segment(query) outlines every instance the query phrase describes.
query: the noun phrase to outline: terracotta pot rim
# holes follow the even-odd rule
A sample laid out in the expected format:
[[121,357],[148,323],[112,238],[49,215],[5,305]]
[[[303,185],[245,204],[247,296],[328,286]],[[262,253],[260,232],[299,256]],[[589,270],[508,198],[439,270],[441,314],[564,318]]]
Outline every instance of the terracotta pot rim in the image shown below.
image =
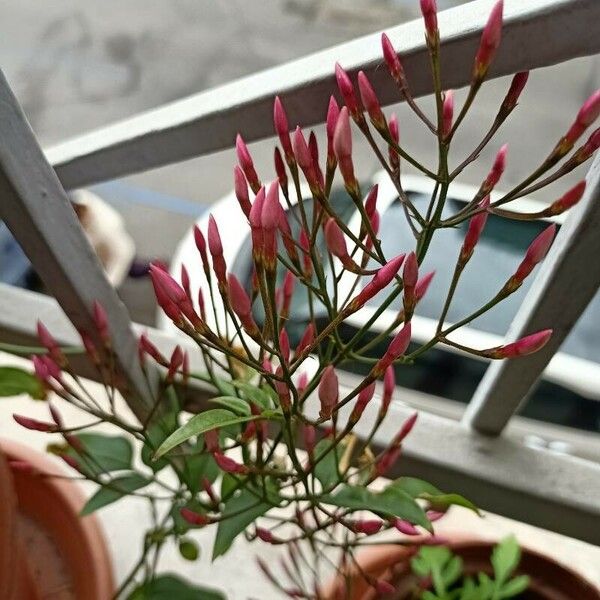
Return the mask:
[[[52,491],[56,498],[65,508],[65,512],[71,513],[76,517],[73,521],[77,531],[77,536],[82,542],[82,551],[88,555],[97,575],[96,580],[97,598],[102,599],[111,597],[114,587],[114,579],[112,567],[104,535],[99,522],[95,514],[80,518],[79,514],[87,499],[80,486],[74,481],[59,477],[48,477],[43,479],[43,485]],[[63,476],[67,473],[47,456],[39,451],[19,442],[2,438],[0,442],[0,448],[8,460],[17,460],[26,462],[33,466],[36,471],[52,475]]]

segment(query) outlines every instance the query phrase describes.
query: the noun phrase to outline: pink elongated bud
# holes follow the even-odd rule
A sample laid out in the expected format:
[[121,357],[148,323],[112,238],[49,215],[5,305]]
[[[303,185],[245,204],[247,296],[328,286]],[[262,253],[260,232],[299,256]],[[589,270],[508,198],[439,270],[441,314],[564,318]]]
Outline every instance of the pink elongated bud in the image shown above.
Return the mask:
[[351,527],[355,533],[363,533],[367,535],[372,535],[378,533],[381,529],[383,525],[382,521],[378,519],[365,519],[363,520],[356,520],[351,523]]
[[329,365],[324,370],[318,388],[318,394],[321,406],[320,411],[320,417],[326,419],[330,418],[339,398],[339,390],[338,379],[333,366]]
[[194,241],[200,255],[203,269],[208,280],[210,278],[210,264],[208,260],[205,237],[200,229],[197,225],[194,225]]
[[529,75],[529,71],[522,71],[524,72],[519,72],[514,75],[510,86],[501,106],[500,112],[505,114],[513,110],[517,104],[520,96],[527,82]]
[[[370,217],[369,216],[369,221],[371,225],[371,228],[376,237],[379,230],[380,224],[380,217],[379,213],[376,209]],[[369,235],[366,240],[365,245],[370,251],[373,244],[373,238]]]
[[142,364],[145,360],[145,356],[146,354],[152,357],[155,361],[163,366],[167,366],[167,362],[166,358],[162,355],[158,349],[148,338],[147,333],[142,333],[139,339],[138,344],[138,353]]
[[475,60],[473,77],[477,81],[481,81],[484,77],[493,59],[500,44],[502,27],[503,13],[503,0],[499,0],[493,7],[483,31]]
[[224,286],[226,285],[226,265],[223,253],[223,247],[218,227],[214,217],[210,214],[208,224],[208,235],[207,233],[209,251],[211,253],[213,269],[219,285]]
[[[399,146],[399,126],[397,116],[394,112],[390,117],[388,125],[390,136],[395,143]],[[400,162],[400,157],[397,151],[393,146],[389,145],[388,148],[388,153],[391,167],[394,170],[398,169]]]
[[248,186],[245,175],[240,167],[237,164],[234,168],[234,191],[239,204],[242,211],[247,218],[249,218],[251,208],[251,204],[248,191]]
[[236,276],[230,273],[228,276],[228,294],[232,309],[238,317],[244,328],[251,336],[258,332],[258,328],[252,316],[252,307],[250,299],[248,295]]
[[379,131],[387,131],[387,121],[381,109],[381,106],[377,96],[371,84],[363,70],[358,73],[358,85],[362,102],[368,113],[374,127]]
[[302,428],[303,441],[305,449],[311,459],[314,453],[314,449],[316,444],[316,431],[315,427],[309,424],[305,424]]
[[93,304],[92,311],[94,324],[100,338],[105,344],[110,343],[110,337],[108,319],[107,313],[100,303],[96,300]]
[[280,216],[278,224],[279,229],[284,246],[289,257],[294,265],[298,265],[298,253],[296,245],[288,219],[286,210],[280,205]]
[[393,440],[392,445],[399,446],[402,442],[410,433],[414,427],[418,418],[418,414],[416,412],[407,418],[396,435]]
[[359,394],[349,419],[352,424],[357,422],[360,418],[366,407],[373,397],[375,390],[376,384],[374,380],[372,383],[362,390]]
[[182,262],[181,269],[181,273],[180,277],[181,281],[181,285],[189,299],[191,300],[192,296],[191,297],[190,281],[189,274],[184,264]]
[[281,353],[284,361],[287,363],[289,362],[290,354],[290,344],[288,335],[285,329],[286,328],[282,328],[279,335],[279,344]]
[[510,280],[508,285],[512,288],[513,285],[519,286],[523,281],[532,271],[537,264],[543,260],[550,248],[554,239],[556,232],[556,225],[552,224],[536,237],[530,245],[523,260],[519,266],[516,272]]
[[[487,220],[488,214],[487,210],[482,211],[484,212],[479,212],[470,219],[467,231],[461,250],[459,259],[464,265],[471,257],[475,247],[478,242]],[[490,198],[488,194],[480,203],[480,207],[486,210],[490,203]]]
[[185,507],[180,508],[180,514],[183,519],[190,524],[195,526],[200,527],[207,525],[211,523],[211,519],[206,515],[197,512]]
[[334,96],[331,96],[329,102],[326,120],[327,148],[327,170],[333,170],[337,162],[333,147],[333,139],[335,128],[339,115],[340,109]]
[[505,169],[506,163],[506,156],[508,148],[508,144],[504,144],[500,149],[497,154],[491,169],[486,178],[483,185],[483,189],[484,193],[488,193],[493,189],[500,179]]
[[293,142],[293,146],[297,162],[301,169],[312,191],[316,192],[316,191],[320,190],[320,184],[310,150],[303,133],[300,127],[297,127],[294,133]]
[[314,131],[311,131],[309,137],[308,145],[317,179],[320,190],[324,188],[324,180],[322,172],[319,165],[319,152],[317,139]]
[[393,365],[391,365],[386,368],[384,375],[383,392],[379,418],[383,418],[386,415],[394,393],[396,383],[395,378],[395,373]]
[[277,233],[281,216],[281,207],[279,199],[279,186],[277,181],[273,181],[270,185],[266,194],[261,215],[261,223],[263,234],[263,247],[264,255],[263,255],[265,266],[269,269],[274,269],[276,265],[277,253]]
[[[275,380],[274,385],[276,391],[278,395],[280,404],[284,413],[289,413],[291,406],[291,399],[290,390],[287,384],[283,381]],[[277,368],[276,373],[277,376],[281,376],[283,372],[281,366]]]
[[324,231],[325,238],[328,249],[332,254],[344,262],[346,260],[350,258],[348,254],[345,238],[343,233],[333,216],[327,220]]
[[205,476],[203,476],[201,484],[203,489],[207,494],[211,501],[213,505],[219,505],[219,498],[214,488],[209,479]]
[[393,522],[394,527],[400,532],[406,535],[413,536],[420,535],[420,531],[410,522],[399,518],[395,518]]
[[297,380],[296,387],[297,391],[300,396],[303,394],[306,389],[308,385],[308,376],[306,372],[302,372],[299,376]]
[[37,335],[40,342],[48,351],[48,352],[55,362],[62,366],[66,366],[67,361],[58,344],[54,338],[42,322],[38,320],[37,323]]
[[365,201],[365,211],[367,216],[371,217],[375,212],[377,208],[378,190],[378,184],[375,184],[369,193]]
[[524,337],[515,342],[487,351],[483,351],[491,358],[498,359],[513,358],[521,356],[525,356],[536,352],[546,345],[553,333],[553,329],[546,329]]
[[310,346],[311,346],[315,339],[315,326],[313,322],[310,322],[307,326],[296,348],[295,352],[295,356],[301,355],[303,351]]
[[276,96],[274,102],[274,122],[275,130],[278,136],[284,152],[287,161],[294,161],[294,154],[289,133],[289,128],[287,116],[284,108],[279,96]]
[[49,356],[41,356],[41,359],[44,363],[46,367],[49,377],[52,378],[58,382],[62,384],[62,373],[60,368],[58,364],[54,360],[54,359]]
[[351,310],[357,310],[387,286],[397,274],[406,256],[402,254],[391,260],[378,270],[372,279],[349,304]]
[[358,188],[358,184],[354,174],[354,168],[352,160],[352,137],[348,111],[347,107],[343,107],[340,112],[334,133],[333,144],[334,150],[343,179],[346,187],[350,193],[355,193]]
[[305,229],[302,228],[299,235],[299,243],[301,248],[303,252],[303,270],[306,277],[311,277],[313,269],[312,260],[310,253],[310,244],[308,235]]
[[46,432],[55,432],[58,428],[56,424],[44,422],[24,416],[13,414],[13,418],[18,424],[27,429],[35,431]]
[[394,593],[397,591],[393,584],[383,579],[380,579],[375,581],[374,587],[376,592],[379,596],[383,596]]
[[239,133],[236,137],[236,152],[239,164],[251,188],[256,195],[261,186],[260,181],[257,174],[250,154],[246,144]]
[[578,164],[580,164],[589,158],[600,146],[600,128],[597,128],[591,135],[584,145],[577,151],[573,158]]
[[168,300],[176,305],[178,305],[187,300],[188,298],[183,288],[173,279],[169,273],[153,264],[151,264],[149,272],[159,304],[162,304],[163,300]]
[[418,279],[418,261],[414,252],[409,252],[404,263],[403,274],[404,298],[405,311],[408,313],[413,309],[416,302],[416,286]]
[[256,535],[260,540],[264,542],[273,544],[280,543],[280,540],[277,539],[270,530],[257,526],[255,529]]
[[405,79],[404,70],[401,61],[392,44],[388,36],[384,33],[382,33],[381,40],[383,56],[389,71],[394,80],[403,88],[405,85]]
[[383,453],[377,460],[375,464],[375,476],[380,477],[384,476],[395,463],[400,455],[401,451],[401,446],[393,446],[384,451]]
[[46,365],[39,355],[32,355],[31,358],[32,364],[33,362],[35,376],[43,383],[48,386],[50,376]]
[[571,148],[574,144],[589,126],[593,124],[600,114],[600,89],[598,89],[585,101],[578,113],[576,119],[563,139],[563,142]]
[[184,355],[181,348],[178,344],[173,351],[170,360],[168,370],[166,377],[166,382],[171,382],[182,365],[184,360]]
[[392,364],[396,360],[406,352],[410,343],[411,337],[411,324],[409,320],[391,341],[384,355],[374,367],[372,372],[375,377],[378,377],[386,371]]
[[262,261],[264,254],[264,238],[262,224],[262,213],[265,197],[265,188],[261,187],[253,202],[249,217],[249,223],[251,228],[251,232],[253,248],[253,257],[256,262],[260,264]]
[[437,9],[436,0],[420,0],[420,6],[425,25],[426,33],[426,37],[429,44],[435,46],[439,39],[439,35],[437,19]]
[[339,90],[344,100],[346,106],[351,116],[358,121],[362,116],[356,96],[354,91],[354,87],[350,78],[346,71],[342,68],[340,64],[336,62],[335,69],[335,74]]
[[205,447],[208,452],[214,453],[220,451],[218,427],[207,431],[203,434]]
[[426,274],[418,281],[415,289],[415,293],[418,301],[422,299],[426,293],[432,280],[435,275],[435,270]]
[[286,196],[288,192],[288,178],[283,158],[280,151],[278,147],[275,147],[274,152],[274,164],[275,170],[278,180],[280,187]]
[[248,467],[235,461],[235,460],[219,452],[214,452],[213,457],[220,469],[228,473],[237,474],[244,474],[248,473]]
[[586,181],[582,180],[569,190],[562,196],[541,213],[545,216],[552,216],[561,214],[575,205],[579,202],[586,188]]
[[447,90],[444,95],[442,111],[442,133],[444,138],[448,137],[450,133],[452,128],[454,109],[454,94],[453,90]]

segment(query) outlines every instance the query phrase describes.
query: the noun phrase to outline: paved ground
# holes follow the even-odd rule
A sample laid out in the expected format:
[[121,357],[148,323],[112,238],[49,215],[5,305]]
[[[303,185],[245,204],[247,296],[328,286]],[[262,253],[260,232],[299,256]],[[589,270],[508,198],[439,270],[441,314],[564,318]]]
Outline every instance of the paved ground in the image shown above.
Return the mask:
[[[4,0],[0,41],[0,65],[22,104],[42,144],[47,145],[237,77],[414,17],[418,3],[405,0],[264,0],[260,2],[193,0],[107,0],[99,1],[61,0],[41,3],[36,0]],[[142,255],[168,257],[196,214],[231,188],[232,152],[224,152],[129,178],[127,184],[162,194],[153,198],[154,207],[118,202]],[[580,60],[534,74],[516,118],[506,126],[488,154],[484,153],[482,166],[465,172],[466,181],[477,182],[487,168],[489,159],[504,140],[512,141],[506,183],[514,181],[547,150],[597,81],[598,64],[590,60]],[[464,125],[464,134],[457,139],[458,156],[477,140],[483,123],[488,123],[508,83],[501,80],[487,87]],[[417,156],[427,159],[431,150],[431,140],[401,107],[402,135]],[[136,283],[121,290],[136,320],[152,322],[154,305],[146,299],[146,285]],[[253,145],[256,162],[270,171],[271,141]],[[368,174],[377,167],[363,147],[363,173]],[[460,2],[447,0],[439,6]]]

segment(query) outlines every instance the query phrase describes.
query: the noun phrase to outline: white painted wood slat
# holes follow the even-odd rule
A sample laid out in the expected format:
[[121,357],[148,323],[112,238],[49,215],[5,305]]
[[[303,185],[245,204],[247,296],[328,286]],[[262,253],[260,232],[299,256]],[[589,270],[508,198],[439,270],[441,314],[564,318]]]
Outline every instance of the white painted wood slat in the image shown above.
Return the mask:
[[49,290],[56,298],[65,312],[77,328],[93,333],[92,306],[97,299],[107,311],[120,373],[124,376],[130,391],[128,398],[132,409],[138,418],[143,418],[150,403],[148,387],[137,360],[136,341],[131,330],[129,317],[126,309],[105,277],[103,270],[80,225],[56,174],[46,160],[25,117],[4,76],[0,73],[0,215],[18,241]]
[[[337,91],[333,74],[336,60],[354,76],[359,69],[365,70],[379,92],[383,105],[397,102],[399,98],[395,85],[382,64],[379,33],[375,33],[163,106],[81,136],[48,149],[47,156],[67,190],[189,159],[233,146],[236,133],[240,131],[248,142],[273,135],[272,105],[275,95],[281,95],[289,114],[290,123],[305,126],[324,121],[329,96]],[[489,74],[494,77],[553,64],[573,58],[600,52],[600,36],[591,24],[600,22],[600,2],[596,0],[506,0],[502,44]],[[475,51],[493,0],[478,0],[440,13],[439,21],[442,38],[442,70],[445,88],[456,88],[469,84]],[[431,76],[421,20],[389,29],[388,34],[402,57],[413,95],[420,96],[432,92]]]
[[568,216],[520,308],[507,334],[507,340],[512,341],[541,329],[552,328],[554,332],[548,344],[535,354],[517,359],[492,362],[474,395],[463,419],[465,424],[483,433],[495,435],[499,434],[524,400],[526,396],[600,287],[600,154],[597,154],[587,176],[587,187],[583,198]]

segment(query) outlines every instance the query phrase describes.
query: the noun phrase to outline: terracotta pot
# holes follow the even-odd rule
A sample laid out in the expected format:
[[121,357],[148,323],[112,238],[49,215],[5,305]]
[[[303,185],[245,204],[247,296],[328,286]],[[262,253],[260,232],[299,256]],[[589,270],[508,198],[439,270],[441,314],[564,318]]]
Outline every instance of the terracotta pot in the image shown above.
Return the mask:
[[51,597],[55,600],[109,600],[115,589],[107,548],[97,520],[94,516],[80,517],[79,513],[86,500],[77,484],[71,480],[43,475],[65,476],[63,472],[45,455],[15,442],[1,440],[0,449],[8,461],[27,462],[33,469],[12,469],[10,473],[0,470],[0,589],[15,589],[13,600],[33,600],[44,597]]
[[[521,560],[517,574],[527,574],[531,579],[530,588],[518,598],[529,600],[600,600],[600,591],[578,574],[548,557],[523,547]],[[389,599],[402,600],[410,598],[410,590],[414,589],[415,579],[410,570],[409,560],[412,553],[408,548],[395,546],[380,546],[364,550],[357,557],[363,571],[376,579],[383,579],[393,584],[398,592],[388,595]],[[324,595],[327,600],[374,600],[379,597],[357,569],[351,569],[345,581],[341,575],[334,579]],[[462,540],[450,544],[452,551],[463,558],[465,574],[475,574],[482,571],[492,574],[490,558],[494,543],[489,541]]]

